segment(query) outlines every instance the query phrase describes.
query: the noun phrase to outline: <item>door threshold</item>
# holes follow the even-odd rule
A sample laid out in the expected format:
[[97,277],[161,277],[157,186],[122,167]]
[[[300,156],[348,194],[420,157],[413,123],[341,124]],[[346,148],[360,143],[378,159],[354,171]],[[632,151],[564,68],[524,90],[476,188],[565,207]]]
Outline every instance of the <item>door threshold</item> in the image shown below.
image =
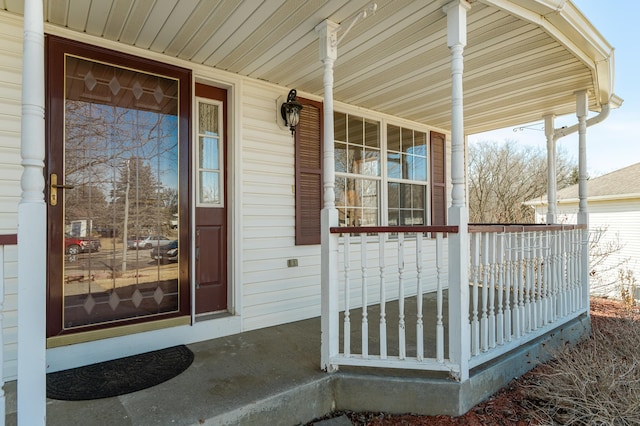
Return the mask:
[[232,316],[230,312],[225,310],[226,311],[220,311],[216,312],[206,313],[196,315],[195,320],[195,322],[207,321]]

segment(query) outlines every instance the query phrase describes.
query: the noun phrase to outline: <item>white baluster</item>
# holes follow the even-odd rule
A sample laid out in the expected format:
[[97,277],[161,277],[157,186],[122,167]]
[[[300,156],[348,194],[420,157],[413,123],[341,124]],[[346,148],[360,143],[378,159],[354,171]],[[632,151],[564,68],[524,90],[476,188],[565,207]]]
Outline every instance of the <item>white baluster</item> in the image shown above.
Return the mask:
[[387,359],[387,345],[386,322],[386,304],[385,273],[385,248],[384,233],[379,233],[379,257],[380,279],[380,323],[379,327],[380,331],[380,359]]
[[543,271],[542,280],[543,289],[542,296],[543,294],[542,313],[542,324],[543,326],[551,322],[551,299],[552,299],[550,283],[551,257],[551,232],[546,230],[543,234],[543,247],[542,266]]
[[562,296],[560,291],[562,279],[561,273],[560,250],[560,242],[561,236],[560,231],[553,231],[553,242],[552,244],[553,252],[552,256],[553,260],[552,264],[553,266],[551,283],[553,287],[552,321],[555,322],[557,318],[561,315]]
[[417,350],[416,357],[418,361],[422,361],[424,357],[423,325],[423,289],[422,278],[423,258],[422,253],[423,233],[419,232],[416,235],[416,258],[417,280],[417,286],[416,303],[417,307],[416,334],[416,344]]
[[399,311],[398,327],[399,337],[399,359],[405,359],[406,357],[405,315],[404,308],[405,303],[404,298],[405,289],[404,288],[404,233],[398,233],[397,247],[398,251],[397,255],[398,263],[398,289],[399,293],[398,297]]
[[487,285],[488,286],[489,298],[488,327],[489,329],[488,344],[490,348],[494,348],[496,345],[496,327],[495,304],[495,298],[497,275],[496,248],[496,232],[491,232],[487,234],[489,242],[488,245],[489,279]]
[[523,243],[525,247],[524,255],[526,256],[524,260],[525,264],[525,271],[524,312],[525,316],[524,327],[524,332],[527,333],[532,330],[532,305],[531,300],[534,274],[533,263],[534,257],[532,237],[532,233],[523,231],[522,235]]
[[350,251],[351,247],[350,242],[350,234],[345,232],[344,237],[344,245],[343,243],[344,255],[343,253],[344,261],[343,273],[344,275],[344,321],[343,325],[344,329],[344,357],[350,357],[350,339],[351,335],[350,322],[350,285],[349,281],[350,261]]
[[523,232],[515,234],[519,241],[519,248],[518,253],[519,257],[518,266],[519,293],[518,291],[519,298],[518,306],[519,316],[519,337],[525,334],[526,330],[526,306],[525,302],[526,294],[526,276],[528,275],[526,269],[526,255],[527,257],[526,249],[526,234]]
[[360,234],[361,240],[361,277],[362,309],[362,326],[361,335],[362,355],[364,359],[368,358],[368,302],[367,279],[367,234],[365,233]]
[[444,362],[444,336],[443,313],[443,286],[442,282],[443,258],[443,233],[436,233],[436,256],[437,290],[436,335],[436,358],[438,362]]
[[486,352],[488,349],[488,304],[489,282],[489,274],[490,266],[488,253],[489,249],[488,244],[488,233],[485,232],[480,234],[481,242],[481,263],[482,279],[481,298],[482,296],[481,305],[482,307],[480,324],[481,332],[481,351]]
[[514,318],[513,327],[513,333],[515,338],[519,338],[521,335],[521,289],[522,278],[521,263],[522,258],[520,250],[521,250],[519,238],[517,233],[513,233],[511,237],[512,241],[514,266],[514,291],[513,314]]
[[472,333],[471,336],[472,340],[471,347],[471,351],[472,355],[479,355],[479,328],[478,307],[479,303],[478,299],[479,259],[479,252],[480,248],[479,237],[480,237],[479,233],[473,233],[470,238],[472,247],[471,246],[472,268],[472,312],[471,329]]
[[513,249],[510,235],[505,233],[503,236],[504,248],[504,254],[506,263],[505,268],[505,309],[504,313],[505,327],[505,338],[507,342],[511,341],[512,332],[513,316],[511,308],[511,303],[513,291],[513,271],[514,267],[512,258],[513,254]]
[[504,233],[499,233],[497,236],[496,246],[497,272],[497,282],[498,308],[496,318],[496,340],[498,345],[502,345],[504,342],[504,308],[503,304],[504,296],[504,271],[506,264],[506,260],[504,250]]
[[538,272],[538,299],[537,297],[538,304],[538,308],[537,312],[538,316],[537,328],[538,328],[544,325],[544,307],[546,303],[545,292],[544,272],[545,264],[545,232],[538,232],[538,254],[537,258]]

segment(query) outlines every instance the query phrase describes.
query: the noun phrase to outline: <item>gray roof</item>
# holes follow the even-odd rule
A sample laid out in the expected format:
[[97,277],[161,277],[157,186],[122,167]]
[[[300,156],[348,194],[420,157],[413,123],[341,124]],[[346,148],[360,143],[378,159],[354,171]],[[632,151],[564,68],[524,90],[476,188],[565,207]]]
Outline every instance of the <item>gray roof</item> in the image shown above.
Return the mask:
[[[640,162],[626,167],[595,178],[587,180],[587,190],[588,198],[597,197],[627,196],[633,194],[640,194]],[[574,199],[578,198],[578,185],[576,184],[558,191],[557,196],[558,200]]]

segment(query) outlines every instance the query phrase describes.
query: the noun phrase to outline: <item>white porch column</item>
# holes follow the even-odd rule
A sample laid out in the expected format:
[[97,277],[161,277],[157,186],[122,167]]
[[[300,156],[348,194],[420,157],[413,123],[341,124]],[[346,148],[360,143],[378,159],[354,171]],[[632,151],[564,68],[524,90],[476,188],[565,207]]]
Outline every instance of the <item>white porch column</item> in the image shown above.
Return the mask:
[[44,200],[44,179],[43,174],[45,149],[44,108],[44,51],[43,0],[24,0],[24,24],[22,88],[21,152],[23,171],[21,181],[22,194],[18,209],[18,375],[17,394],[18,424],[27,426],[46,425],[46,350],[45,345],[46,307],[45,303],[46,285],[46,208]]
[[555,116],[552,114],[544,116],[544,122],[545,134],[547,141],[547,186],[548,208],[546,218],[546,223],[551,224],[556,223],[557,217],[557,186],[556,143],[554,123]]
[[338,367],[330,365],[330,358],[338,354],[339,348],[338,267],[338,235],[329,233],[329,228],[338,226],[338,215],[335,206],[335,189],[334,132],[333,105],[333,69],[334,63],[337,58],[337,31],[339,24],[326,20],[316,27],[320,40],[320,58],[324,67],[324,74],[323,81],[324,95],[323,112],[324,116],[323,165],[324,204],[321,213],[321,329],[322,333],[321,342],[321,368],[329,372],[336,371]]
[[470,349],[470,334],[468,317],[469,295],[469,285],[468,272],[470,256],[469,251],[468,220],[468,208],[466,204],[465,175],[465,142],[463,112],[463,51],[466,44],[466,14],[470,6],[465,0],[454,0],[443,8],[447,16],[447,43],[451,53],[452,99],[452,125],[451,132],[452,154],[451,165],[452,187],[451,197],[452,205],[449,209],[449,221],[451,225],[458,225],[460,232],[451,235],[449,242],[449,278],[450,282],[449,293],[449,354],[451,361],[460,366],[459,381],[466,381],[469,376],[468,364]]
[[587,203],[587,179],[588,181],[587,166],[586,137],[587,127],[588,105],[588,96],[587,91],[583,91],[576,92],[576,115],[578,119],[579,152],[578,167],[578,184],[579,208],[577,220],[578,224],[584,224],[588,228],[582,231],[581,252],[582,298],[583,307],[589,307],[589,246],[588,242],[589,234],[589,223]]

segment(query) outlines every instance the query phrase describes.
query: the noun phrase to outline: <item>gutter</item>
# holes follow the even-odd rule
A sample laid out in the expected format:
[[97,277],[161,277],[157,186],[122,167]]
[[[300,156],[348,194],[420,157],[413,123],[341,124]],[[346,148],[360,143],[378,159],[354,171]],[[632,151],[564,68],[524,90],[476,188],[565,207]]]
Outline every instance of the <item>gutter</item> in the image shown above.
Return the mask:
[[[623,99],[614,94],[610,98],[608,103],[602,105],[601,111],[598,115],[586,120],[586,126],[589,127],[593,125],[597,124],[605,120],[609,115],[611,109],[620,107],[623,103]],[[576,132],[578,131],[579,127],[579,123],[577,123],[569,127],[565,126],[553,130],[553,141],[555,142],[560,138]]]

